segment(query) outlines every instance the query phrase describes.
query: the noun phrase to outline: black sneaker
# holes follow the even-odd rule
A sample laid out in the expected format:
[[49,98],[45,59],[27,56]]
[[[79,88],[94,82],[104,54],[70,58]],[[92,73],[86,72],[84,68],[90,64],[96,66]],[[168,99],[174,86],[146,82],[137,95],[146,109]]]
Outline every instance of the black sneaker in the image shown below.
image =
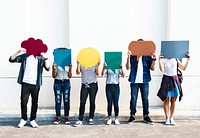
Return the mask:
[[88,121],[89,126],[90,125],[93,125],[94,123],[92,118],[91,117]]
[[153,122],[150,118],[149,116],[145,116],[144,118],[144,122],[148,124],[153,124]]
[[133,116],[131,116],[127,122],[129,124],[133,124],[135,120],[135,117]]

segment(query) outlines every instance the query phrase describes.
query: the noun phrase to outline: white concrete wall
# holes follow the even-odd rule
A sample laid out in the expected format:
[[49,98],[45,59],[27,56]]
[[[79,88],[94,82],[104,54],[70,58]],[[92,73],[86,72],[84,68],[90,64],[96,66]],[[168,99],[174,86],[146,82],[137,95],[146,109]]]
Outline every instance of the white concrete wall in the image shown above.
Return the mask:
[[[12,64],[8,62],[9,56],[19,49],[22,41],[30,37],[40,38],[47,44],[49,49],[48,53],[50,65],[53,61],[52,52],[54,48],[62,46],[68,47],[72,49],[73,77],[71,80],[72,87],[71,96],[71,109],[78,112],[80,84],[80,77],[75,74],[77,55],[82,48],[89,46],[96,48],[100,52],[101,58],[101,63],[103,63],[104,56],[104,51],[123,51],[123,65],[125,64],[128,45],[131,41],[140,38],[148,40],[153,40],[156,44],[158,54],[160,51],[160,41],[168,39],[190,39],[190,51],[192,55],[192,59],[187,71],[184,72],[184,80],[183,84],[184,96],[183,101],[177,104],[177,108],[190,108],[195,109],[199,108],[198,93],[198,87],[200,83],[199,74],[197,66],[198,60],[198,38],[194,33],[198,33],[198,23],[191,21],[185,22],[185,17],[191,20],[196,19],[199,8],[192,10],[195,5],[195,0],[193,0],[193,4],[184,0],[177,2],[169,2],[169,8],[167,1],[155,0],[103,0],[99,1],[95,0],[25,0],[18,1],[14,0],[0,0],[0,43],[1,47],[0,54],[1,56],[0,61],[1,65],[0,72],[0,84],[1,89],[0,104],[0,110],[20,110],[20,85],[16,83],[19,69],[19,64]],[[39,100],[39,107],[42,108],[54,107],[53,80],[51,77],[51,72],[44,71],[43,84],[41,88]],[[152,72],[152,80],[150,83],[150,106],[162,106],[162,103],[156,95],[161,81],[161,75],[157,63],[156,71]],[[130,90],[128,78],[121,78],[121,84],[120,107],[121,111],[125,110],[129,110]],[[97,97],[97,110],[106,110],[105,85],[105,78],[99,77],[99,89]],[[189,6],[190,10],[185,16],[184,12],[180,12],[184,6]],[[141,98],[138,96],[138,106],[141,106]],[[126,75],[129,76],[129,71],[126,71]],[[181,31],[185,28],[185,32]],[[177,20],[182,22],[177,23]]]
[[[90,46],[96,48],[100,52],[101,58],[101,63],[105,62],[104,61],[104,51],[122,51],[123,56],[122,63],[125,66],[127,52],[129,43],[133,40],[137,40],[138,38],[142,38],[148,40],[153,40],[158,47],[157,51],[159,51],[160,44],[160,40],[166,39],[167,35],[167,2],[156,0],[147,1],[145,0],[103,0],[99,1],[89,0],[84,1],[80,0],[72,0],[69,2],[70,8],[70,20],[70,46],[73,50],[73,54],[76,56],[73,59],[73,63],[76,63],[76,57],[78,53],[82,48]],[[159,106],[163,103],[157,98],[156,93],[157,93],[160,81],[160,72],[158,69],[154,72],[152,72],[153,76],[153,81],[151,82],[150,97],[150,106]],[[120,110],[124,110],[129,111],[130,92],[128,79],[127,77],[122,79],[121,80]],[[105,86],[105,79],[99,77],[99,92],[97,98],[97,111],[102,109],[106,111]],[[141,99],[142,98],[138,97],[138,105],[141,106]],[[128,77],[130,71],[126,71],[124,66],[124,68]],[[76,64],[73,65],[76,67]]]
[[191,57],[190,63],[189,64],[187,70],[183,72],[184,76],[184,81],[182,87],[183,85],[184,94],[183,101],[178,104],[179,109],[180,108],[191,108],[200,109],[199,99],[200,93],[199,94],[200,78],[200,73],[199,69],[200,65],[199,54],[200,49],[199,44],[200,46],[199,38],[198,33],[199,35],[200,28],[199,23],[200,25],[200,19],[198,18],[200,10],[199,6],[198,5],[198,1],[194,0],[189,1],[185,0],[171,0],[169,1],[168,24],[168,39],[171,40],[189,40],[189,50]]
[[[53,49],[59,47],[69,47],[69,0],[22,0],[18,1],[12,0],[0,0],[0,43],[1,47],[0,54],[1,56],[0,61],[1,65],[0,72],[1,91],[0,102],[0,109],[19,109],[20,87],[21,86],[16,83],[20,65],[16,63],[12,64],[8,62],[9,57],[20,48],[21,42],[28,39],[29,37],[33,37],[36,39],[41,39],[48,46],[48,50],[47,55],[49,58],[49,63],[52,64],[53,60]],[[42,87],[41,93],[44,91],[49,92],[50,98],[46,98],[41,95],[40,101],[46,101],[48,102],[43,102],[40,106],[53,106],[53,101],[49,102],[53,97],[51,94],[52,92],[52,79],[50,79],[51,71],[49,72],[44,71],[44,84],[48,84],[50,87]]]

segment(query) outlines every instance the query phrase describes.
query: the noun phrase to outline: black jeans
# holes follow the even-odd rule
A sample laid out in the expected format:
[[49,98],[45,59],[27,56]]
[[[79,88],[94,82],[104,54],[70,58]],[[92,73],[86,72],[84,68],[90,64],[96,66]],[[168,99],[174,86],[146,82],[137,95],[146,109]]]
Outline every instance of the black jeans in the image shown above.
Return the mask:
[[21,113],[22,119],[27,120],[27,105],[30,93],[31,95],[32,101],[31,110],[30,121],[35,120],[38,106],[38,99],[40,87],[36,87],[36,85],[29,84],[25,83],[24,82],[21,86]]
[[81,88],[80,99],[79,115],[79,120],[81,120],[82,121],[84,116],[85,108],[86,101],[89,94],[90,109],[89,114],[89,118],[93,118],[94,117],[95,107],[95,102],[96,96],[98,89],[98,84],[96,83],[92,83],[88,85],[82,84]]

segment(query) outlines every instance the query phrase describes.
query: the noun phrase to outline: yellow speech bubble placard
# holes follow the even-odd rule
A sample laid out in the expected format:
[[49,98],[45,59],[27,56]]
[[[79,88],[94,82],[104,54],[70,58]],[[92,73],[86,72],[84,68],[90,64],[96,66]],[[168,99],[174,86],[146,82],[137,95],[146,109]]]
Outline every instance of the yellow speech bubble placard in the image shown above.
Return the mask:
[[89,47],[82,49],[78,54],[78,61],[79,63],[87,68],[95,65],[100,61],[100,56],[99,52],[95,49],[90,47]]

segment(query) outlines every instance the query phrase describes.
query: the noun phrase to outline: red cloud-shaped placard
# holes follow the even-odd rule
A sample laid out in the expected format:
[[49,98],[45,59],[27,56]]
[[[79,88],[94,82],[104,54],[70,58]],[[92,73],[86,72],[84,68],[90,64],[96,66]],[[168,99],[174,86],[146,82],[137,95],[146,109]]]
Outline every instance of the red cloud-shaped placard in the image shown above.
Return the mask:
[[40,55],[42,52],[46,53],[48,49],[47,45],[45,45],[41,39],[36,39],[36,40],[33,38],[29,38],[29,39],[24,41],[21,43],[21,47],[26,49],[26,53],[30,55],[34,55],[35,57]]

